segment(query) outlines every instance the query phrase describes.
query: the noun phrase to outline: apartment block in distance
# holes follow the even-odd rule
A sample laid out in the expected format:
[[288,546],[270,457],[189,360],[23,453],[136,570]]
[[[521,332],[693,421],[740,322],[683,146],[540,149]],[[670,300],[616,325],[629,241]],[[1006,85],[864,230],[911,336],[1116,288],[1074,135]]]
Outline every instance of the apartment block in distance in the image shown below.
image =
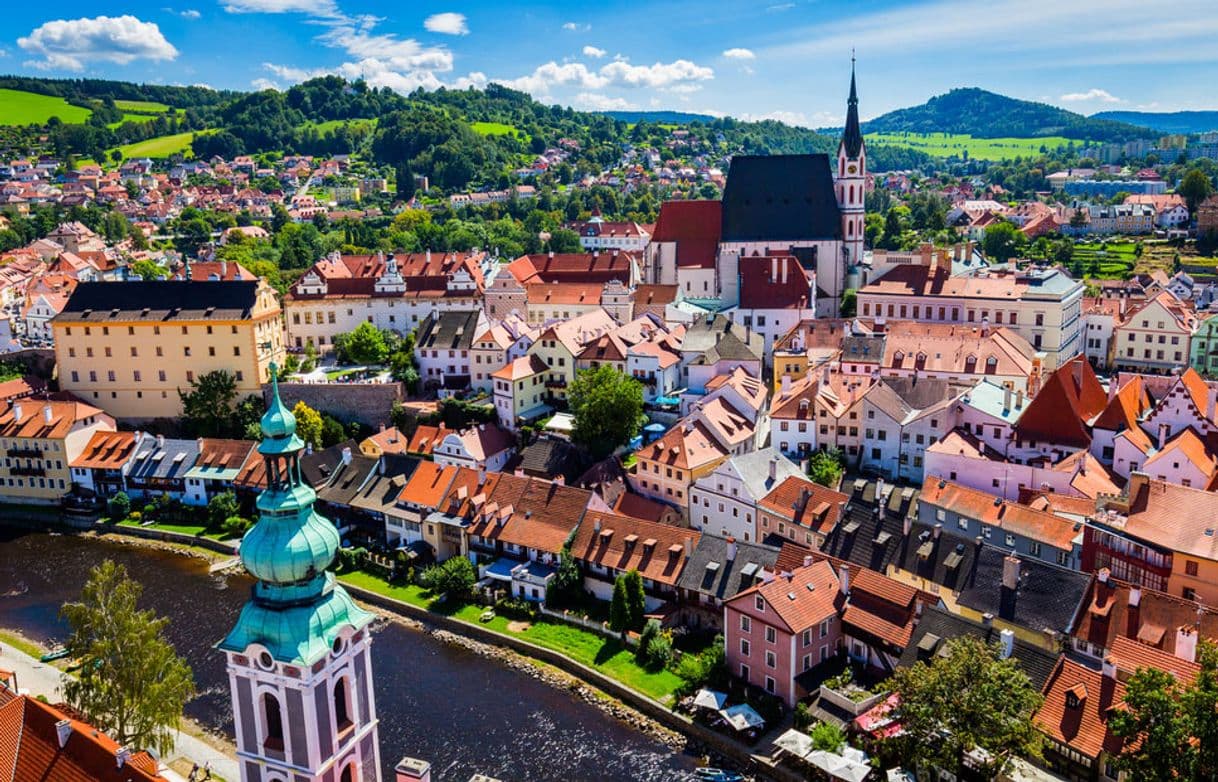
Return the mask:
[[187,390],[195,379],[215,370],[225,370],[235,377],[238,398],[261,393],[261,385],[269,380],[269,363],[283,361],[284,349],[279,306],[274,291],[262,281],[158,281],[80,284],[61,313],[52,320],[60,387],[120,420],[144,420],[181,415],[180,389]]

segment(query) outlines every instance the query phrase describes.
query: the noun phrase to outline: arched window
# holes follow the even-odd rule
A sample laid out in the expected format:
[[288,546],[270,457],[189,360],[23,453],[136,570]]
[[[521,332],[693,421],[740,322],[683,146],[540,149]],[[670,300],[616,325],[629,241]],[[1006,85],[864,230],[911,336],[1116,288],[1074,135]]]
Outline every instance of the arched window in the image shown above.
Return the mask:
[[353,763],[346,766],[343,771],[340,778],[340,782],[355,782],[356,778],[355,773],[355,764]]
[[263,743],[264,749],[282,751],[284,747],[283,723],[280,705],[274,695],[268,693],[263,696],[262,702],[264,723],[264,739]]
[[346,679],[341,677],[335,684],[333,694],[335,721],[337,730],[340,734],[352,726],[350,702]]
[[848,202],[853,204],[854,198],[854,186],[850,185],[848,188]]

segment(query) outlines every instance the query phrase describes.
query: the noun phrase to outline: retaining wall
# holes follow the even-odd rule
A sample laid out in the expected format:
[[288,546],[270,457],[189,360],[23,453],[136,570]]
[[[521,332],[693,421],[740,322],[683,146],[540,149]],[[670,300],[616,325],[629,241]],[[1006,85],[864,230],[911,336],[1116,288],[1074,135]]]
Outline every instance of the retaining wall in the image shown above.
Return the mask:
[[94,531],[105,534],[113,534],[149,540],[174,543],[207,549],[225,555],[232,556],[237,553],[238,544],[234,542],[216,540],[209,538],[159,529],[152,527],[141,527],[113,524],[96,524],[88,528]]
[[[391,413],[394,403],[401,401],[406,397],[402,383],[280,383],[279,388],[282,400],[290,409],[299,401],[320,412],[328,414],[345,423],[355,421],[374,428],[391,425]],[[263,387],[264,401],[269,402],[270,385]]]

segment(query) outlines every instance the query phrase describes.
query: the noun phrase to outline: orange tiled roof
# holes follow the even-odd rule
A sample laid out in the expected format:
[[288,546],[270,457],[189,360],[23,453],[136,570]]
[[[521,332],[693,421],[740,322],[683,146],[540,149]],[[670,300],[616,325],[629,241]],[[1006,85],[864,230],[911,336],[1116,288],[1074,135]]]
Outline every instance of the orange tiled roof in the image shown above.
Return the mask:
[[[94,416],[104,415],[103,411],[81,402],[71,401],[32,401],[18,403],[0,415],[0,437],[19,438],[63,439],[76,423]],[[50,422],[47,421],[46,410],[50,410]]]
[[1028,506],[1004,500],[988,493],[928,475],[924,480],[919,500],[935,506],[946,508],[969,518],[1062,549],[1071,550],[1074,540],[1080,533],[1072,522],[1054,514],[1033,509]]
[[[1125,686],[1115,679],[1106,677],[1099,671],[1091,669],[1062,656],[1043,688],[1044,703],[1034,716],[1035,723],[1048,736],[1089,758],[1096,759],[1104,752],[1114,754],[1120,751],[1122,743],[1108,728],[1108,717],[1111,709],[1123,702]],[[1076,705],[1068,705],[1068,692],[1076,699]]]
[[1016,430],[1022,438],[1082,447],[1089,446],[1091,438],[1087,425],[1104,411],[1107,404],[1106,394],[1085,357],[1077,356],[1064,364],[1051,374],[1029,404],[1016,425]]
[[399,495],[399,501],[413,504],[426,508],[437,509],[457,473],[458,468],[451,466],[443,467],[433,462],[423,461],[418,466]]
[[841,516],[844,506],[850,500],[849,496],[820,485],[799,476],[789,476],[758,501],[758,508],[816,532],[827,533],[835,528]]
[[665,585],[675,585],[680,576],[688,556],[702,535],[695,530],[633,518],[615,513],[591,510],[582,521],[572,544],[571,553],[579,560],[619,571],[637,570],[643,577]]
[[127,462],[135,448],[135,436],[134,432],[118,431],[96,431],[77,457],[71,461],[70,467],[85,469],[119,469]]
[[791,633],[798,633],[836,614],[845,601],[845,596],[841,593],[839,580],[831,564],[826,561],[821,561],[778,576],[768,582],[758,583],[726,602],[747,601],[750,606],[758,593],[764,598],[767,612],[772,610]]

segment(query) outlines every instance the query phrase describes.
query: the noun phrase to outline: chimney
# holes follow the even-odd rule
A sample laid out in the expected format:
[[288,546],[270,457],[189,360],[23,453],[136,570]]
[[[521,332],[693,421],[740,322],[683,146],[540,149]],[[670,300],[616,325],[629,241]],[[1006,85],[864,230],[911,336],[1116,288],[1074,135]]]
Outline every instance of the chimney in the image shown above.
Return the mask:
[[68,741],[72,733],[72,728],[71,721],[67,719],[61,719],[55,725],[59,749],[63,749]]
[[395,782],[431,782],[431,767],[429,762],[414,758],[405,757],[395,766]]
[[1105,657],[1102,663],[1102,673],[1105,678],[1111,680],[1115,680],[1117,675],[1117,669],[1113,660],[1109,657]]
[[980,336],[985,339],[988,335],[989,329],[989,321],[988,317],[983,317],[981,321],[981,325]]
[[118,769],[122,769],[130,758],[131,754],[130,750],[124,746],[120,746],[115,751],[115,758]]
[[822,379],[822,383],[826,385],[830,384],[830,368],[828,364],[826,364],[823,370]]
[[1140,587],[1131,587],[1128,597],[1128,605],[1133,608],[1138,608],[1142,594]]
[[737,549],[736,539],[733,537],[728,537],[726,540],[726,549],[725,558],[727,562],[732,562],[735,560]]
[[352,461],[352,450],[348,447],[344,447],[341,452],[342,464],[345,465],[350,465]]
[[771,268],[770,283],[773,284],[777,283],[778,279],[778,258],[774,256],[771,260]]
[[1158,437],[1157,448],[1161,451],[1165,446],[1168,437],[1168,433],[1170,428],[1167,423],[1160,423],[1158,427]]
[[1011,657],[1013,653],[1015,636],[1012,630],[1003,628],[1000,632],[1000,653],[1002,658],[1006,659]]
[[1191,662],[1196,661],[1197,637],[1197,632],[1195,628],[1187,626],[1180,626],[1177,630],[1175,646],[1175,656],[1184,660]]
[[771,458],[769,461],[769,480],[772,482],[776,481],[777,476],[777,472],[778,462],[776,458]]
[[994,616],[991,612],[987,612],[982,615],[982,623],[984,627],[989,628],[993,625]]
[[49,425],[53,422],[53,411],[51,406],[48,405],[43,408],[44,419],[45,423]]
[[1115,376],[1109,380],[1107,391],[1107,397],[1110,402],[1116,395],[1119,389],[1116,376]]
[[1218,390],[1214,389],[1210,389],[1208,393],[1206,416],[1207,420],[1211,421],[1215,421],[1216,406],[1218,406]]
[[1024,393],[1023,389],[1018,389],[1016,393],[1016,409],[1022,409],[1023,405]]
[[1110,574],[1110,570],[1105,567],[1098,570],[1096,574],[1097,581],[1102,584],[1107,584]]
[[788,276],[789,262],[786,258],[782,259],[781,274],[781,281],[784,286],[787,282]]
[[1019,583],[1021,560],[1016,556],[1012,554],[1005,557],[1003,561],[1003,576],[1002,581],[1004,589],[1013,590],[1017,589]]
[[783,374],[781,380],[781,397],[784,398],[790,395],[791,389],[791,377],[787,374]]
[[839,577],[840,589],[843,595],[849,596],[850,592],[850,572],[848,564],[843,563],[839,569]]
[[157,448],[163,450],[165,441],[164,435],[159,433],[156,437]]
[[1008,385],[1004,387],[1004,410],[1009,412],[1012,408],[1012,388]]
[[692,536],[686,536],[684,540],[685,554],[687,558],[691,556],[693,551],[693,540]]
[[941,535],[943,527],[942,523],[936,523],[933,528],[933,537],[937,540]]
[[14,404],[12,407],[14,419],[14,422],[20,422],[22,417],[22,408],[21,404]]
[[601,521],[599,516],[597,516],[594,521],[593,526],[594,533],[600,534],[601,529]]
[[810,567],[813,563],[813,557],[810,555],[805,555],[803,559],[803,567]]

